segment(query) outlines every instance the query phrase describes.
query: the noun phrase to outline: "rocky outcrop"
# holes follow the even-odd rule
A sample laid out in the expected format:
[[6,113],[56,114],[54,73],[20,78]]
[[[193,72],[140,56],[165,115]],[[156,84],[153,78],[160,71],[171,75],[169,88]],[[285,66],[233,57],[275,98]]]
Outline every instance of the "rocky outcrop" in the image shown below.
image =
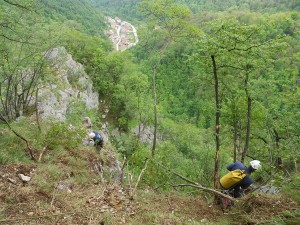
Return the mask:
[[39,88],[38,101],[38,109],[41,118],[55,119],[61,121],[65,121],[67,113],[72,113],[74,110],[74,105],[79,102],[83,103],[87,109],[97,109],[99,105],[98,94],[93,91],[93,84],[91,80],[85,72],[82,65],[74,61],[71,55],[67,53],[66,49],[63,47],[55,48],[47,53],[46,57],[50,64],[50,69],[53,69],[53,72],[47,76]]

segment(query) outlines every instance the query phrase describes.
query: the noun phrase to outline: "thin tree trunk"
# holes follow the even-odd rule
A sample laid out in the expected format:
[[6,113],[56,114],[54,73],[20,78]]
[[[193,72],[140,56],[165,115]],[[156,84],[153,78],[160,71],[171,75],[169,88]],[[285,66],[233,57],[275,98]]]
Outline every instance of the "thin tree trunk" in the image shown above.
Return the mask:
[[243,146],[243,142],[242,131],[242,126],[241,121],[238,121],[237,128],[237,132],[238,138],[237,136],[238,141],[237,148],[237,156],[242,153],[241,149],[242,147],[240,146]]
[[220,130],[220,111],[219,92],[219,87],[217,69],[215,58],[213,55],[211,57],[213,66],[213,70],[215,86],[215,98],[216,108],[216,112],[215,117],[216,115],[215,131],[216,149],[215,160],[214,179],[214,188],[217,189],[219,188],[219,166],[220,146],[220,136],[219,138]]
[[245,81],[245,90],[247,98],[247,128],[245,141],[245,145],[242,153],[241,162],[243,163],[247,154],[249,146],[250,135],[251,125],[251,108],[252,100],[249,94],[248,89],[248,81],[249,75],[247,71]]
[[[153,85],[152,89],[153,93],[153,100],[154,118],[154,125],[153,138],[153,142],[151,152],[152,159],[156,158],[155,157],[156,150],[157,134],[158,119],[157,116],[157,103],[156,84],[156,79],[157,69],[167,48],[171,42],[171,40],[168,40],[162,49],[158,60],[156,64],[154,65],[153,69],[153,73],[152,77]],[[150,178],[150,182],[152,185],[153,181],[153,169],[151,164],[149,170]]]
[[153,90],[152,88],[153,94],[153,100],[154,116],[154,125],[153,142],[152,149],[151,154],[152,152],[152,158],[156,157],[155,156],[156,143],[157,127],[157,104],[156,87],[156,78],[157,68],[155,67],[153,71],[153,75],[152,79],[153,83]]
[[130,199],[133,200],[136,194],[137,188],[139,184],[146,169],[147,169],[148,159],[146,159],[144,168],[142,170],[134,187],[130,195]]
[[37,88],[36,92],[35,101],[36,115],[36,120],[39,131],[41,131],[41,129],[39,117],[38,102],[38,93],[39,89]]
[[20,110],[18,108],[18,84],[16,84],[18,83],[14,84],[14,98],[12,103],[14,108],[16,118],[20,117]]
[[125,155],[123,161],[120,174],[119,181],[121,185],[123,184],[124,174],[125,167],[127,160]]
[[217,190],[210,188],[205,187],[198,183],[192,180],[191,180],[184,176],[180,174],[175,172],[161,164],[152,160],[151,161],[155,164],[156,164],[160,167],[169,172],[177,176],[183,180],[189,183],[190,184],[180,184],[176,186],[189,186],[209,192],[214,194],[215,196],[228,198],[229,199],[233,201],[235,201],[235,199],[225,194],[224,194],[218,190]]
[[[165,52],[170,44],[172,40],[170,39],[171,40],[167,40],[166,44],[165,44],[160,53],[160,56],[157,62],[153,68],[153,74],[152,78],[153,84],[153,89],[152,87],[154,102],[153,101],[154,115],[154,125],[153,142],[152,149],[151,154],[152,152],[152,158],[156,157],[155,156],[156,145],[157,129],[158,120],[157,117],[157,102],[156,85],[156,79],[157,69],[160,63]],[[151,172],[151,169],[150,170]]]
[[199,127],[199,123],[198,125],[200,117],[200,110],[198,109],[196,114],[196,118],[195,123],[196,123],[196,127]]
[[9,76],[7,82],[6,98],[5,99],[5,107],[6,115],[8,116],[8,120],[12,119],[11,118],[11,112],[10,108],[9,103],[11,100],[11,94],[10,96],[11,92],[10,90],[11,88],[11,84],[12,76]]
[[237,122],[235,118],[234,121],[234,135],[233,139],[234,143],[233,158],[233,162],[236,162],[237,158],[237,143],[238,139],[237,130]]
[[275,165],[279,168],[283,167],[282,166],[282,159],[279,153],[280,144],[280,140],[281,138],[278,133],[276,129],[272,129],[274,130],[275,138],[275,142],[276,150],[278,151],[277,156],[277,160],[276,158],[277,165]]

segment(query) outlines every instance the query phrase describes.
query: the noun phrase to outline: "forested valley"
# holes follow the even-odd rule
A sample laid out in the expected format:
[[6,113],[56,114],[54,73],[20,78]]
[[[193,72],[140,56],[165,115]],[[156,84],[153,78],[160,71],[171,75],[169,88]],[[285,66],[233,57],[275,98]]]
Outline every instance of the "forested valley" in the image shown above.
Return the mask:
[[[300,150],[300,0],[47,0],[0,0],[0,207],[0,224],[243,224],[300,224]],[[220,186],[220,178],[228,172],[227,165],[238,161],[247,166],[254,160],[259,160],[262,168],[250,175],[254,182],[241,198],[234,198]],[[91,144],[87,134],[96,129],[101,134],[104,144],[100,149]],[[225,201],[231,201],[231,207],[224,207]],[[120,50],[115,43],[126,46]]]

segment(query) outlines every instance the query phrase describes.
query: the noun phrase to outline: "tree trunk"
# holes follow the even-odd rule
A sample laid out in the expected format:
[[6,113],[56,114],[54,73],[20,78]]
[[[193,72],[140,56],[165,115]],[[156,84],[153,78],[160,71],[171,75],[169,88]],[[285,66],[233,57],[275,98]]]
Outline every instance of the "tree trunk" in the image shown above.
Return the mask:
[[38,106],[38,93],[39,89],[37,87],[36,91],[35,102],[36,116],[36,120],[39,131],[41,131],[40,120]]
[[153,101],[154,113],[154,125],[153,142],[152,149],[151,154],[152,152],[152,157],[154,160],[156,147],[157,128],[158,121],[157,116],[157,104],[156,87],[156,77],[158,65],[160,64],[163,56],[169,45],[172,41],[171,39],[170,39],[166,41],[166,44],[165,44],[160,52],[160,54],[159,58],[157,62],[153,68],[153,77],[152,75],[153,87],[152,87],[154,102]]
[[[152,88],[153,96],[153,100],[154,118],[154,125],[153,138],[153,142],[151,152],[152,159],[156,158],[155,157],[156,150],[157,134],[158,119],[157,116],[157,103],[156,84],[156,79],[157,69],[167,48],[171,42],[171,39],[169,39],[163,47],[160,52],[159,58],[153,68],[152,80],[153,84]],[[153,166],[154,165],[150,164],[149,169],[150,180],[151,186],[153,183]]]
[[276,164],[277,168],[281,168],[282,166],[282,159],[279,153],[280,144],[280,140],[281,138],[278,133],[276,129],[272,129],[274,130],[275,140],[275,144],[277,152],[278,151],[276,160]]
[[198,127],[199,127],[200,111],[198,108],[197,110],[195,123],[197,124],[195,124],[197,128]]
[[216,58],[212,55],[211,57],[213,66],[213,70],[215,86],[215,95],[216,111],[216,115],[215,113],[216,119],[215,127],[216,143],[216,149],[215,160],[214,179],[214,188],[217,189],[219,188],[219,165],[220,145],[220,136],[219,138],[220,130],[220,111],[219,92],[219,88],[217,70],[215,59]]
[[245,140],[245,145],[242,153],[241,162],[244,163],[245,158],[247,154],[249,146],[251,122],[251,108],[252,100],[249,94],[248,89],[248,83],[249,75],[247,71],[245,80],[244,85],[245,83],[245,90],[247,98],[247,128]]
[[233,130],[234,134],[233,139],[234,143],[233,156],[233,162],[236,162],[237,158],[237,143],[238,139],[237,130],[237,122],[235,117],[234,122],[234,128],[233,126],[234,132]]
[[152,156],[153,160],[155,156],[156,143],[157,127],[157,110],[156,89],[156,78],[157,68],[155,67],[153,71],[153,78],[152,76],[153,82],[153,90],[152,88],[153,94],[153,100],[154,116],[154,125],[153,142],[152,149],[151,154],[152,152]]

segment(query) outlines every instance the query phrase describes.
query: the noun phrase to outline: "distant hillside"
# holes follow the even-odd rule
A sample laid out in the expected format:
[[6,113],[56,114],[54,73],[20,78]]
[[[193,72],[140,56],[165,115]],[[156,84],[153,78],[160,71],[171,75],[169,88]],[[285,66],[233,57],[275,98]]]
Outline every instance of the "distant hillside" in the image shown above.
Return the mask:
[[103,32],[105,25],[104,19],[101,11],[96,9],[92,1],[86,0],[66,0],[62,1],[58,0],[41,0],[41,10],[47,18],[57,21],[64,22],[69,20],[73,22],[72,26],[76,26],[76,30],[77,29],[81,31],[92,35],[99,34],[103,34]]
[[[225,0],[176,0],[174,1],[184,5],[189,8],[195,13],[206,11],[216,12],[223,11],[234,10],[249,11],[253,11],[265,13],[272,13],[282,11],[300,11],[300,1],[298,0],[239,0],[223,1]],[[141,16],[138,12],[138,4],[143,0],[92,0],[93,4],[95,4],[100,10],[106,8],[104,13],[108,13],[112,16],[119,16],[127,20],[137,18],[141,18]]]
[[138,18],[140,20],[142,19],[141,15],[138,10],[138,3],[142,1],[140,0],[92,0],[93,4],[95,4],[97,8],[105,14],[105,15],[115,17],[119,17],[125,20],[129,20],[133,23],[133,20]]
[[277,1],[271,0],[233,0],[229,1],[217,0],[201,0],[203,1],[195,0],[177,0],[175,1],[180,2],[186,5],[194,12],[207,11],[211,11],[215,12],[219,11],[238,10],[244,11],[246,10],[266,13],[273,12],[271,13],[282,11],[291,11],[300,9],[300,2],[293,0],[275,0]]

